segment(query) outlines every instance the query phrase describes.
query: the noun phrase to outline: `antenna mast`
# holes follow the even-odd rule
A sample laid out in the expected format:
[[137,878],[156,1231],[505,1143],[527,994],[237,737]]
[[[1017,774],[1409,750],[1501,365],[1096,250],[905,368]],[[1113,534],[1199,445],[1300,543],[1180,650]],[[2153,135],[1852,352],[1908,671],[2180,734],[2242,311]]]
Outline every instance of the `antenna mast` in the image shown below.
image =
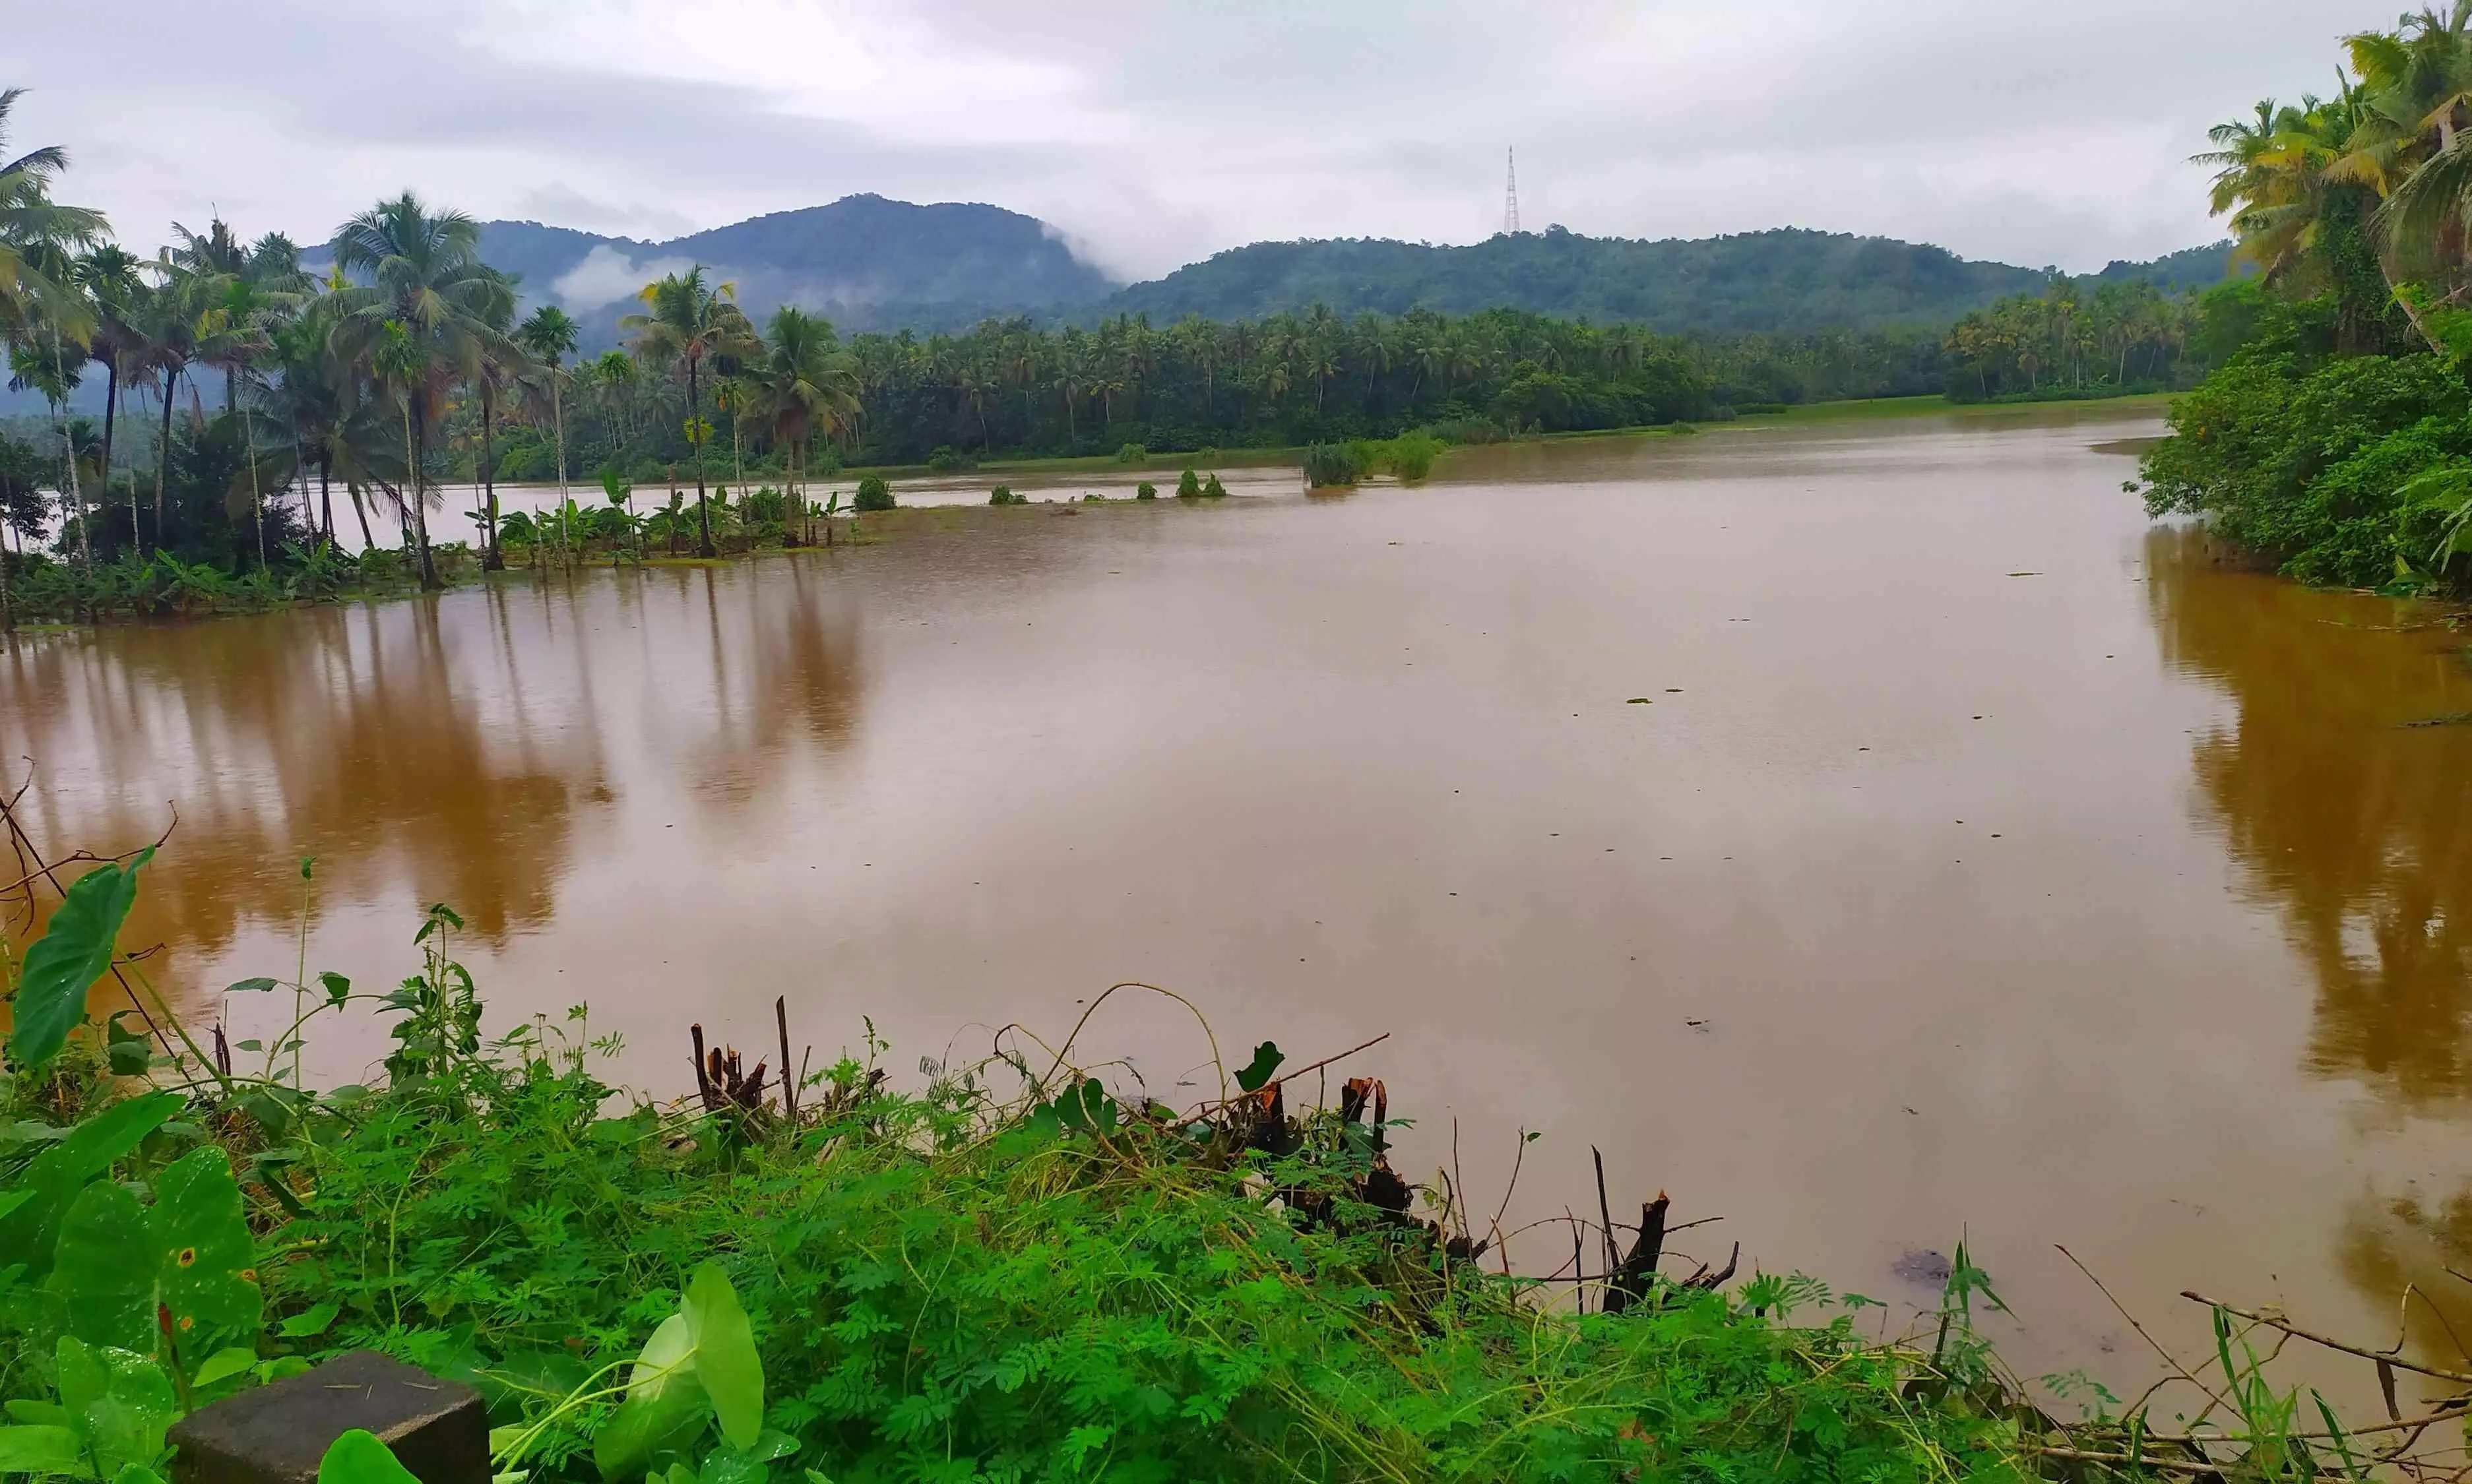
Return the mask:
[[1509,235],[1519,234],[1521,230],[1516,190],[1515,146],[1507,150],[1508,174],[1503,231]]

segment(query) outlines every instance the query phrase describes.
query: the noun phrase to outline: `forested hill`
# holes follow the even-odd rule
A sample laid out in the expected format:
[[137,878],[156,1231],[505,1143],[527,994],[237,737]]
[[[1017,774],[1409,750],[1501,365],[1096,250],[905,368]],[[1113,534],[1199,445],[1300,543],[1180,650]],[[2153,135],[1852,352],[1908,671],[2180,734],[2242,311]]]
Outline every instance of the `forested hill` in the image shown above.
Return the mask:
[[[1825,328],[1871,329],[1893,325],[1941,325],[2002,296],[2039,290],[2050,271],[1963,259],[1937,247],[1790,228],[1696,240],[1648,241],[1584,237],[1556,226],[1540,234],[1501,235],[1462,247],[1369,239],[1263,243],[1232,249],[1116,294],[1104,307],[1106,313],[1139,313],[1161,324],[1192,313],[1217,319],[1251,318],[1322,303],[1344,315],[1367,310],[1393,315],[1418,306],[1460,315],[1503,305],[1560,317],[1644,323],[1663,333],[1794,332]],[[2173,288],[2221,279],[2229,261],[2226,246],[2191,249],[2151,265],[2114,263],[2101,277],[2152,276]]]
[[961,327],[988,316],[1047,312],[1100,300],[1116,286],[1035,218],[980,203],[915,204],[858,194],[820,207],[775,213],[666,242],[603,236],[528,222],[485,223],[481,256],[494,267],[520,276],[527,302],[558,302],[582,325],[589,349],[616,343],[616,318],[636,308],[632,297],[647,280],[701,263],[738,288],[739,302],[759,319],[786,301],[827,316],[844,330]]

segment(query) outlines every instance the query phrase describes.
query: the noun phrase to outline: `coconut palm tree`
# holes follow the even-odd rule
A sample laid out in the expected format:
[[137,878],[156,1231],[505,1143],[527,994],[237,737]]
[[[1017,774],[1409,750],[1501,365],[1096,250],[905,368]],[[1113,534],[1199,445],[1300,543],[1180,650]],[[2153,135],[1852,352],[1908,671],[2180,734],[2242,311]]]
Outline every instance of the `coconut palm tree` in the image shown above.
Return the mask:
[[[107,244],[91,248],[78,259],[74,271],[77,281],[94,306],[94,326],[87,348],[91,358],[104,366],[107,378],[101,464],[105,500],[108,498],[120,389],[129,372],[129,358],[140,339],[132,324],[134,305],[142,287],[138,274],[141,260],[116,246]],[[139,520],[134,478],[129,487],[132,548],[143,551],[144,541]]]
[[358,215],[339,228],[332,244],[337,270],[366,280],[337,291],[342,317],[334,331],[352,361],[366,364],[403,403],[407,454],[406,488],[422,587],[435,590],[441,584],[427,532],[421,468],[423,453],[450,386],[477,377],[486,357],[519,355],[495,325],[511,317],[512,284],[478,257],[479,224],[455,210],[434,213],[408,192]]
[[568,479],[562,402],[563,360],[576,352],[580,336],[579,325],[558,305],[542,305],[528,316],[515,331],[516,342],[530,355],[547,388],[551,401],[560,508],[568,499]]
[[831,323],[786,305],[773,315],[767,325],[764,359],[754,374],[759,394],[753,409],[791,454],[790,494],[803,519],[807,506],[802,488],[807,452],[819,432],[837,438],[845,436],[856,426],[861,411],[858,369],[854,359],[836,342]]
[[[50,185],[68,165],[67,153],[58,146],[38,148],[0,165],[0,332],[13,340],[32,334],[54,334],[83,347],[91,326],[91,306],[73,279],[73,253],[103,239],[109,229],[100,213],[59,204],[50,198]],[[8,149],[9,116],[26,90],[12,87],[0,92],[0,156]]]
[[636,356],[652,365],[676,368],[685,377],[687,424],[695,454],[699,528],[699,555],[708,558],[717,554],[711,535],[703,454],[709,436],[697,436],[706,424],[701,415],[701,377],[713,358],[750,354],[758,344],[751,326],[735,302],[735,284],[710,282],[701,264],[685,274],[671,274],[645,287],[640,295],[647,310],[622,318],[619,326],[630,334]]

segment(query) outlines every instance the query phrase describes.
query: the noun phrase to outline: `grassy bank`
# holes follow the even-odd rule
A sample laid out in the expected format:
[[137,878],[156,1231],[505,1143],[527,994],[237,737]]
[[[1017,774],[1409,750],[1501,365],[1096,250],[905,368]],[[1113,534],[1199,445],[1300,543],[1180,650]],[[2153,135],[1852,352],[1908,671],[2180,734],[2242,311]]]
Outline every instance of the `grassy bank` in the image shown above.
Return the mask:
[[[0,1190],[0,1472],[153,1479],[171,1418],[346,1350],[374,1347],[478,1387],[487,1399],[500,1478],[681,1484],[924,1480],[1906,1480],[2320,1476],[2371,1455],[2267,1380],[2244,1327],[2224,1317],[2204,1437],[2110,1414],[2064,1424],[2032,1405],[1967,1321],[1995,1296],[1961,1248],[1941,1308],[1902,1338],[1856,1322],[1868,1302],[1795,1277],[1686,1269],[1663,1253],[1667,1202],[1525,1234],[1521,1251],[1570,1250],[1520,1272],[1481,1201],[1406,1183],[1390,1166],[1390,1106],[1381,1084],[1346,1079],[1337,1108],[1303,1101],[1346,1054],[1297,1064],[1268,1042],[1210,1057],[1201,1101],[1172,1109],[1081,1071],[1082,1048],[1008,1028],[979,1056],[895,1078],[881,1040],[820,1067],[794,1047],[786,1004],[745,1055],[695,1039],[695,1091],[669,1103],[611,1087],[599,1072],[617,1048],[577,1006],[561,1023],[492,1022],[455,955],[461,922],[442,907],[419,920],[411,975],[382,993],[329,973],[241,981],[225,996],[277,1033],[241,1040],[175,1018],[115,941],[152,853],[104,864],[42,905],[43,875],[7,894],[13,936],[41,909],[45,936],[0,965],[12,1011]],[[311,1087],[297,1053],[332,1016],[387,1019],[393,1048],[375,1086]],[[117,978],[145,1011],[83,1023],[90,979]]]

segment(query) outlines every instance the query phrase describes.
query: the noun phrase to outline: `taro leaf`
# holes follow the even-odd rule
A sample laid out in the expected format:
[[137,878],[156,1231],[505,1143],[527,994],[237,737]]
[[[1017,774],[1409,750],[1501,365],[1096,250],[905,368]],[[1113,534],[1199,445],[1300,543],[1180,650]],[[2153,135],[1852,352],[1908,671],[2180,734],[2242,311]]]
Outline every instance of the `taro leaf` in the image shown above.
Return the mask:
[[170,1378],[150,1355],[122,1349],[89,1346],[71,1336],[61,1337],[57,1352],[59,1390],[72,1428],[103,1477],[112,1477],[128,1465],[152,1466],[163,1453],[166,1431],[178,1413]]
[[594,1460],[606,1481],[630,1478],[643,1473],[657,1454],[684,1447],[701,1429],[711,1405],[695,1369],[695,1349],[689,1320],[683,1311],[669,1316],[654,1332],[637,1357],[626,1398],[594,1438]]
[[23,1424],[68,1426],[68,1415],[67,1410],[57,1403],[27,1399],[11,1399],[0,1406],[4,1406],[8,1416],[15,1422]]
[[0,1472],[11,1474],[67,1474],[90,1476],[92,1472],[80,1447],[76,1433],[66,1425],[31,1425],[0,1426]]
[[694,1273],[681,1307],[689,1324],[696,1350],[696,1369],[708,1396],[725,1440],[734,1449],[752,1449],[761,1433],[764,1403],[764,1377],[750,1324],[726,1275],[717,1263],[705,1261]]
[[234,1346],[217,1352],[199,1366],[191,1380],[194,1386],[203,1388],[253,1369],[259,1361],[254,1350]]
[[52,1284],[67,1305],[69,1332],[86,1341],[143,1351],[154,1350],[159,1312],[168,1311],[176,1342],[193,1355],[213,1339],[232,1339],[255,1333],[263,1306],[253,1269],[253,1246],[227,1158],[219,1147],[197,1149],[163,1170],[155,1183],[156,1206],[147,1213],[124,1186],[94,1184],[79,1195],[63,1223]]
[[41,938],[26,951],[13,1008],[8,1054],[21,1068],[39,1068],[59,1052],[70,1029],[84,1017],[87,991],[110,967],[118,933],[136,897],[136,872],[154,856],[151,846],[125,865],[106,864],[73,882]]
[[115,1076],[141,1076],[148,1071],[152,1063],[154,1046],[149,1036],[144,1033],[124,1029],[120,1022],[132,1011],[121,1011],[113,1014],[107,1023],[106,1031],[109,1070]]
[[1241,1089],[1248,1093],[1257,1092],[1266,1086],[1285,1057],[1273,1042],[1266,1041],[1258,1046],[1250,1063],[1235,1074]]
[[366,1429],[352,1428],[340,1434],[321,1458],[316,1484],[419,1484],[415,1475],[399,1462],[384,1442]]
[[158,1092],[118,1103],[74,1126],[32,1161],[17,1189],[31,1192],[28,1199],[0,1214],[0,1264],[21,1264],[28,1279],[38,1280],[51,1271],[59,1233],[65,1211],[82,1187],[101,1175],[169,1119],[181,1101],[176,1093]]

